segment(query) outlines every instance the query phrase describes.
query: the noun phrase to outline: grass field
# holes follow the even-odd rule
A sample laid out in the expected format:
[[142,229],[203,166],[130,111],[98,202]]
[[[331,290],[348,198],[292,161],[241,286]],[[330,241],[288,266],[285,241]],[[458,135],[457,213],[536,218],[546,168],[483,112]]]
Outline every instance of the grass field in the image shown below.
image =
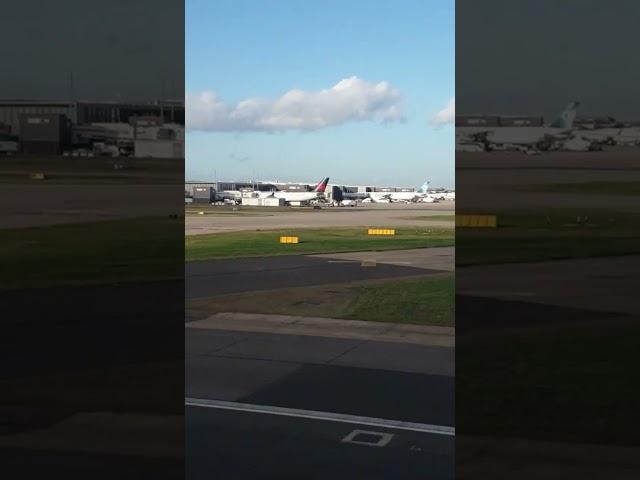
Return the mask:
[[609,211],[605,210],[569,211],[559,209],[555,210],[515,212],[497,212],[499,228],[461,229],[456,230],[457,265],[525,262],[558,259],[583,258],[640,253],[640,216],[633,211]]
[[455,282],[453,274],[442,278],[429,278],[391,282],[358,287],[356,298],[349,304],[345,318],[362,320],[432,325],[451,326],[455,324],[454,306]]
[[343,285],[329,285],[302,287],[224,295],[191,301],[186,309],[193,309],[210,314],[221,312],[238,312],[311,316],[387,322],[445,326],[455,325],[454,304],[455,283],[453,274],[446,274],[441,276],[365,282]]
[[[252,232],[218,233],[185,237],[185,257],[186,261],[220,258],[322,253],[329,253],[353,251],[372,251],[447,246],[454,245],[454,230],[439,228],[398,228],[395,236],[369,236],[364,228],[326,228],[322,229],[292,229]],[[279,244],[279,236],[297,235],[300,239],[300,244]]]
[[565,442],[582,442],[627,445],[640,445],[640,433],[636,426],[640,420],[640,388],[633,378],[637,378],[637,340],[640,335],[640,324],[632,320],[612,320],[582,323],[578,325],[537,328],[494,330],[456,338],[456,399],[465,408],[457,409],[456,418],[458,429],[462,428],[465,434],[516,436]]
[[7,289],[88,283],[174,278],[183,276],[183,254],[184,223],[182,219],[164,217],[160,218],[145,218],[14,229],[0,229],[0,257],[4,280],[0,289]]

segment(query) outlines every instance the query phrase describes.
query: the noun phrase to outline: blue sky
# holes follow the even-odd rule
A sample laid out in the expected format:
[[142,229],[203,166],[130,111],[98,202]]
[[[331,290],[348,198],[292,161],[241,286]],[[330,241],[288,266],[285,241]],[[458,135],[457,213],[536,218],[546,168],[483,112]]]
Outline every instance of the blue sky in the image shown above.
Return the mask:
[[186,28],[187,152],[186,178],[191,179],[264,180],[311,181],[330,175],[332,182],[348,184],[385,184],[419,186],[428,178],[433,186],[454,186],[454,126],[449,123],[436,127],[430,121],[453,98],[455,87],[454,2],[449,0],[383,1],[218,1],[186,0]]

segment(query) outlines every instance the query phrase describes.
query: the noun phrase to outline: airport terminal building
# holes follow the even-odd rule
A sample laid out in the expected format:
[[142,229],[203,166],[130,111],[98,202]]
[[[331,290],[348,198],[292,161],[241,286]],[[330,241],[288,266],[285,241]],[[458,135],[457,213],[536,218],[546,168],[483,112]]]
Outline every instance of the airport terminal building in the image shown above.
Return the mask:
[[52,101],[6,100],[0,102],[0,153],[11,154],[44,154],[57,155],[65,153],[92,155],[123,155],[176,158],[184,158],[184,137],[185,109],[183,101],[127,102]]
[[[201,203],[216,202],[216,192],[240,191],[253,192],[251,191],[268,192],[277,191],[302,192],[314,190],[315,184],[307,183],[254,182],[238,181],[216,181],[212,182],[200,181],[186,181],[185,186],[185,199],[190,202]],[[358,186],[338,185],[329,183],[325,192],[326,197],[328,201],[341,201],[350,194],[359,194],[364,196],[370,193],[379,192],[414,192],[416,188],[408,187],[368,186]]]

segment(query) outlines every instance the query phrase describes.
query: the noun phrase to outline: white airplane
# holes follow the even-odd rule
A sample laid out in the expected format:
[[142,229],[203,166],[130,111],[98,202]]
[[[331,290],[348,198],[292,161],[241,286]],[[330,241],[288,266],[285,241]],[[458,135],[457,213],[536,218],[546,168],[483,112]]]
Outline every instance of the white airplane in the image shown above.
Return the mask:
[[636,146],[640,145],[640,127],[627,127],[613,128],[610,127],[606,128],[602,128],[582,130],[575,132],[575,137],[584,141],[593,142],[598,144],[628,146]]
[[427,180],[417,191],[409,192],[373,192],[369,193],[371,200],[377,203],[402,202],[414,202],[421,201],[432,202],[437,199],[432,194],[428,193],[429,182]]
[[455,200],[455,191],[437,191],[426,194],[428,195],[420,201],[428,202],[444,200]]
[[422,196],[416,200],[425,203],[431,203],[443,200],[452,198],[451,195],[455,198],[455,192],[429,192],[429,183],[427,180],[423,185],[418,191]]
[[554,142],[568,139],[573,129],[573,124],[580,102],[576,101],[570,103],[560,115],[554,121],[547,125],[539,127],[456,127],[456,149],[471,151],[482,148],[483,144],[486,149],[493,150],[509,149],[526,150],[530,148],[541,149],[546,149]]
[[316,200],[320,200],[325,198],[325,191],[330,177],[326,177],[316,185],[312,191],[306,192],[289,192],[285,191],[263,192],[259,192],[259,195],[263,198],[271,197],[284,199],[286,203],[297,202],[310,202]]

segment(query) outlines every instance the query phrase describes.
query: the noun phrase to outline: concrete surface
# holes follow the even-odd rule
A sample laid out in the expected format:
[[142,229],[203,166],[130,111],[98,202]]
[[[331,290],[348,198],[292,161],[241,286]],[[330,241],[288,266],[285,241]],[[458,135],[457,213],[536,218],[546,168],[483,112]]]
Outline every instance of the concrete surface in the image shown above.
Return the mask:
[[455,211],[455,201],[444,201],[439,203],[427,204],[383,204],[354,207],[326,207],[320,210],[290,211],[277,211],[270,212],[266,209],[258,215],[253,212],[249,215],[235,214],[199,215],[187,215],[185,219],[185,235],[192,235],[223,232],[253,230],[269,230],[285,228],[360,227],[380,227],[417,226],[446,227],[453,228],[454,221],[419,219],[414,218],[438,215],[453,215]]
[[[428,346],[453,347],[455,343],[455,328],[450,327],[428,326],[365,321],[280,315],[237,313],[224,312],[214,315],[206,319],[191,321],[186,324],[186,328],[216,331],[229,331],[286,334],[302,336],[334,338],[371,341],[399,343]],[[219,341],[215,336],[206,342]],[[216,347],[215,343],[209,347]]]
[[329,261],[336,260],[359,262],[365,262],[377,264],[388,264],[393,265],[406,266],[430,270],[455,271],[455,247],[434,247],[432,248],[370,252],[357,252],[335,253],[312,255],[315,257],[329,259]]
[[329,412],[439,425],[453,425],[454,411],[454,352],[451,348],[380,342],[276,334],[186,329],[186,397],[219,400]]

